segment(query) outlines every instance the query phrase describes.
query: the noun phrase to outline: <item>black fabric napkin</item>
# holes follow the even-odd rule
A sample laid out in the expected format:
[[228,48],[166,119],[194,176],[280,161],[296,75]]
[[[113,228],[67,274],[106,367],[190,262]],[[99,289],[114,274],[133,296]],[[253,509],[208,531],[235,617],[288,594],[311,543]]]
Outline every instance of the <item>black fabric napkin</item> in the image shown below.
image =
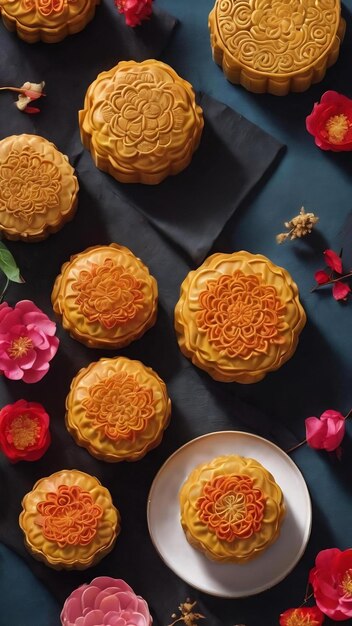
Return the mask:
[[205,124],[200,146],[193,156],[191,163],[185,170],[176,176],[170,176],[157,186],[116,184],[116,195],[120,198],[126,197],[139,210],[145,215],[150,222],[187,252],[194,261],[198,263],[202,261],[232,215],[240,206],[242,201],[259,182],[285,147],[273,137],[229,107],[206,94],[200,93],[196,99],[203,109]]
[[[126,579],[150,603],[157,625],[169,623],[170,612],[189,594],[188,587],[164,565],[150,541],[146,521],[146,506],[149,489],[156,472],[171,453],[184,443],[204,433],[221,430],[243,430],[257,433],[275,441],[285,448],[297,442],[287,429],[240,399],[239,386],[218,383],[192,365],[179,351],[173,326],[173,310],[179,295],[179,285],[191,267],[186,262],[143,217],[126,202],[116,202],[115,181],[96,169],[87,151],[78,159],[77,170],[80,183],[80,200],[76,217],[59,232],[42,242],[32,245],[19,242],[8,242],[26,281],[23,285],[11,285],[6,300],[13,305],[20,299],[31,299],[53,319],[50,297],[53,282],[62,265],[70,256],[94,244],[116,242],[127,246],[148,265],[159,285],[159,310],[156,325],[140,339],[123,350],[107,354],[102,350],[92,350],[75,341],[59,326],[60,347],[44,380],[32,385],[0,378],[1,407],[20,398],[41,402],[51,416],[52,444],[42,459],[34,463],[22,462],[13,466],[0,454],[0,540],[23,557],[36,575],[42,580],[61,602],[74,588],[98,575],[109,575]],[[165,380],[172,402],[172,418],[161,445],[136,463],[109,464],[93,459],[86,450],[76,445],[64,426],[65,400],[72,379],[80,368],[104,356],[114,356],[120,354],[140,360],[155,370]],[[122,532],[112,553],[95,567],[83,572],[55,571],[36,561],[26,550],[18,523],[22,497],[31,490],[36,480],[64,468],[76,468],[98,477],[109,490],[122,516]]]

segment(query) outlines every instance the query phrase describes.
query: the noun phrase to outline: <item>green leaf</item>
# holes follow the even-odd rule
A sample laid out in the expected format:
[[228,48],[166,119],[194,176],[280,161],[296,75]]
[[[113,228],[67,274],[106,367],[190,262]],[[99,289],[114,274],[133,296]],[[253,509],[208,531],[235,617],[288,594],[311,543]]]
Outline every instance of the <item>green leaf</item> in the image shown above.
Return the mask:
[[20,274],[20,271],[13,256],[4,243],[0,241],[0,268],[5,275],[10,281],[18,283],[23,283],[24,281]]

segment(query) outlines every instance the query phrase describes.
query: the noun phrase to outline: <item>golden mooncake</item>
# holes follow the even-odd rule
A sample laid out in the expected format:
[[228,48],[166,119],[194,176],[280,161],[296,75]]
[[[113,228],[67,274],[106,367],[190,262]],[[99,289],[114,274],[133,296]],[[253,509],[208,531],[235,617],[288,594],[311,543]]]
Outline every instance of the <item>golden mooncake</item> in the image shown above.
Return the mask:
[[285,511],[284,499],[282,491],[269,471],[255,459],[232,455],[216,457],[210,462],[199,465],[191,473],[181,488],[179,495],[181,515],[181,523],[187,539],[193,547],[203,552],[209,559],[221,562],[232,562],[241,564],[259,556],[278,538]]
[[71,257],[69,262],[63,265],[54,285],[51,298],[54,310],[62,322],[64,328],[70,332],[71,336],[89,347],[119,349],[142,336],[156,322],[158,293],[156,280],[151,276],[147,267],[128,248],[115,244],[105,245],[95,246]]
[[30,241],[38,241],[59,230],[65,223],[73,218],[77,204],[78,182],[73,169],[65,155],[58,151],[54,144],[37,135],[22,134],[10,136],[0,141],[0,231],[7,239]]
[[0,0],[0,11],[4,25],[11,31],[16,31],[20,38],[29,43],[40,41],[48,43],[57,43],[69,35],[77,33],[82,30],[94,17],[96,4],[101,0]]
[[221,66],[228,80],[236,84],[240,84],[251,92],[260,93],[267,92],[276,95],[286,95],[289,91],[301,92],[323,79],[327,68],[336,62],[345,31],[345,22],[341,15],[340,0],[217,0],[209,16],[209,26],[212,51],[215,62]]
[[66,426],[78,445],[86,448],[91,454],[99,459],[111,462],[124,461],[135,461],[141,458],[150,450],[160,443],[170,418],[171,404],[165,384],[154,371],[140,362],[123,357],[105,358],[90,364],[87,368],[81,369],[72,382],[69,395],[66,400]]
[[208,372],[214,379],[225,382],[253,383],[259,381],[269,372],[277,369],[292,356],[297,346],[299,335],[306,322],[306,316],[299,300],[298,288],[286,270],[273,264],[270,260],[262,255],[242,251],[229,254],[217,253],[207,258],[199,268],[189,273],[181,286],[180,298],[175,309],[175,325],[179,346],[184,355],[190,358],[195,365]]
[[47,477],[38,480],[31,491],[24,496],[22,503],[23,509],[18,520],[25,537],[25,544],[32,556],[55,569],[85,569],[96,564],[113,549],[117,537],[120,531],[120,514],[113,504],[110,493],[96,478],[78,470],[62,470]]
[[79,123],[83,145],[90,150],[93,160],[98,168],[109,173],[120,182],[154,184],[160,183],[165,177],[178,173],[189,165],[193,154],[199,144],[204,124],[202,110],[196,103],[192,86],[180,77],[171,67],[160,61],[148,60],[143,62],[123,61],[108,71],[102,72],[90,86],[86,94],[83,110],[79,111]]

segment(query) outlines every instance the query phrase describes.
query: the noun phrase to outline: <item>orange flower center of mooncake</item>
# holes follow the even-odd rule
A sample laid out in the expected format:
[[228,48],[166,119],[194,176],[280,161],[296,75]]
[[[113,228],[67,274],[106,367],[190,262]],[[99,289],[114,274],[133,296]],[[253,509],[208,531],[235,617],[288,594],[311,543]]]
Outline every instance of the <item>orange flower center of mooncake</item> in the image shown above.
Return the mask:
[[265,497],[260,489],[254,487],[252,479],[246,475],[231,474],[218,476],[204,484],[202,495],[197,501],[196,506],[199,517],[208,527],[211,532],[215,533],[220,540],[232,542],[238,539],[247,539],[260,530],[264,515]]
[[137,279],[121,265],[116,265],[111,259],[107,258],[102,265],[92,263],[90,270],[80,270],[77,281],[72,284],[72,290],[78,294],[75,301],[84,317],[90,322],[98,322],[108,329],[123,325],[136,317],[144,302],[143,281]]
[[153,390],[139,385],[135,378],[125,372],[119,372],[108,378],[103,379],[89,389],[89,396],[83,400],[83,405],[87,411],[86,416],[94,427],[103,429],[105,436],[114,441],[128,439],[135,440],[136,436],[144,431],[149,420],[155,416],[155,408],[153,402]]
[[83,546],[88,545],[96,535],[98,523],[103,514],[103,509],[95,503],[90,493],[77,486],[60,485],[57,492],[50,492],[46,494],[46,499],[37,504],[37,510],[40,515],[37,520],[37,524],[41,526],[44,537],[48,540],[57,543],[62,549],[68,545]]
[[255,353],[266,353],[269,345],[282,343],[279,326],[285,313],[286,308],[279,298],[274,286],[265,284],[259,275],[246,275],[241,270],[237,270],[231,275],[222,275],[217,279],[208,281],[205,291],[200,292],[199,303],[201,310],[197,316],[197,324],[199,329],[205,332],[209,343],[213,346],[215,350],[231,358],[239,357],[244,358],[249,358]]
[[15,417],[8,426],[6,433],[8,440],[12,442],[13,446],[18,450],[23,450],[35,444],[39,438],[41,430],[40,426],[40,422],[38,418],[23,414]]
[[16,150],[11,151],[4,162],[0,166],[0,210],[5,210],[16,218],[21,219],[30,225],[37,213],[45,213],[59,205],[59,193],[61,189],[60,171],[58,167],[28,146],[20,152]]

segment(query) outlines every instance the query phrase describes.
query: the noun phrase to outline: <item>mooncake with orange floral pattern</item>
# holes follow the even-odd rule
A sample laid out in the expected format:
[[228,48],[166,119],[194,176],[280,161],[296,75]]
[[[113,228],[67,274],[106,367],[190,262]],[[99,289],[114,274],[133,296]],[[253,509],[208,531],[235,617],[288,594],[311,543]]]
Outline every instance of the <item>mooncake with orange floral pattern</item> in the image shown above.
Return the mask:
[[24,535],[26,547],[35,558],[55,569],[78,569],[82,570],[94,565],[112,550],[120,530],[120,514],[113,504],[109,491],[94,477],[78,470],[61,470],[47,477],[38,480],[31,491],[24,496],[22,503],[23,509],[19,518],[19,523]]
[[202,464],[195,468],[182,486],[179,494],[181,514],[181,523],[187,539],[192,546],[201,551],[210,559],[221,562],[235,562],[241,564],[259,556],[278,538],[285,513],[285,509],[283,493],[270,472],[255,459],[232,455],[216,457],[211,462]]
[[262,255],[241,251],[229,254],[217,253],[207,258],[199,268],[189,273],[181,286],[180,298],[175,309],[175,326],[180,349],[195,365],[208,372],[214,379],[225,382],[253,383],[259,381],[269,372],[277,369],[292,356],[297,346],[299,335],[306,323],[306,316],[299,299],[298,289],[288,272]]
[[101,0],[0,0],[0,11],[4,25],[11,31],[16,31],[20,38],[29,43],[40,41],[48,43],[57,43],[69,35],[77,33],[82,30],[94,17],[96,4]]
[[7,239],[30,241],[38,241],[59,230],[65,223],[73,218],[77,204],[78,182],[73,169],[68,160],[52,143],[37,135],[22,134],[10,136],[0,141],[0,231]]
[[156,280],[151,276],[147,267],[128,248],[115,244],[95,246],[71,257],[69,261],[62,266],[61,273],[56,279],[51,296],[54,310],[62,322],[64,328],[70,332],[71,336],[89,347],[121,348],[140,337],[156,322],[158,293]]
[[165,384],[155,372],[138,361],[122,357],[112,359],[104,358],[80,370],[72,382],[69,395],[66,400],[66,426],[78,445],[84,447],[96,458],[110,462],[126,461],[135,461],[141,458],[150,450],[160,444],[170,418],[171,404]]
[[167,176],[177,174],[189,165],[193,154],[199,144],[204,124],[202,110],[196,103],[192,86],[180,77],[171,67],[160,61],[148,60],[143,62],[123,61],[108,71],[102,72],[90,86],[86,94],[83,110],[79,111],[79,123],[83,145],[90,150],[93,160],[98,168],[109,173],[120,182],[133,183],[158,184]]
[[212,51],[215,62],[220,65],[229,81],[244,86],[247,90],[257,93],[269,92],[275,95],[286,95],[289,91],[302,92],[323,79],[327,68],[336,62],[345,31],[345,22],[341,15],[341,0],[217,0],[209,16],[209,25]]

